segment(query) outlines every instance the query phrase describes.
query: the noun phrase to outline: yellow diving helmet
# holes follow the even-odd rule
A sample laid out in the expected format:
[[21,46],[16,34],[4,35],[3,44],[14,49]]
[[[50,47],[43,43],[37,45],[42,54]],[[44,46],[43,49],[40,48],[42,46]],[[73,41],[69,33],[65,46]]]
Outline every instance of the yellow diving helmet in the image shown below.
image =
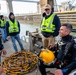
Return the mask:
[[47,49],[43,49],[45,50],[42,50],[39,56],[45,64],[46,62],[47,64],[52,62],[55,58],[54,53],[51,51]]

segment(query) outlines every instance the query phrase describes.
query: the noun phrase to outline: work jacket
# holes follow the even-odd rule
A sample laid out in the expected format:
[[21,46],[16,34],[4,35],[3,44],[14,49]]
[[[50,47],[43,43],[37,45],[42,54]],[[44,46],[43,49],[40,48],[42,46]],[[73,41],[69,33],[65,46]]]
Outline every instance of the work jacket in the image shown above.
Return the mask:
[[66,70],[66,74],[63,75],[66,75],[70,73],[70,72],[76,68],[76,42],[72,36],[68,35],[67,36],[62,38],[58,44],[58,49],[57,53],[58,51],[57,60],[55,64],[57,68],[65,69]]
[[[56,14],[53,14],[51,11],[50,15],[47,16],[47,15],[43,18],[43,20],[41,21],[41,32],[44,37],[50,37],[50,36],[53,36],[56,37],[59,34],[59,30],[61,25],[59,17]],[[44,26],[45,25],[44,23],[46,23],[48,25]],[[46,30],[44,28],[47,28]],[[50,28],[49,31],[48,28]],[[50,29],[53,28],[53,30]],[[51,21],[51,19],[53,20]],[[48,21],[48,23],[46,23]],[[48,32],[46,32],[47,30]],[[52,26],[51,23],[52,23]],[[51,26],[51,27],[48,26]],[[53,32],[52,32],[53,31]]]
[[4,50],[4,47],[2,43],[1,38],[0,39],[0,52],[3,48]]
[[[18,26],[19,31],[17,32],[15,32],[9,33],[9,29],[10,25],[8,20],[6,23],[6,25],[5,29],[6,27],[7,36],[15,36],[20,33],[20,23],[16,20],[17,25],[15,26],[19,25]],[[13,24],[14,24],[15,20],[16,19],[12,20],[10,19]]]
[[54,33],[55,29],[55,25],[53,23],[54,18],[55,14],[52,14],[49,18],[45,19],[44,17],[41,25],[41,31],[43,32],[47,32]]
[[9,33],[19,32],[18,24],[16,20],[15,19],[14,24],[10,19],[9,21]]
[[6,22],[5,20],[0,20],[0,28],[5,28]]

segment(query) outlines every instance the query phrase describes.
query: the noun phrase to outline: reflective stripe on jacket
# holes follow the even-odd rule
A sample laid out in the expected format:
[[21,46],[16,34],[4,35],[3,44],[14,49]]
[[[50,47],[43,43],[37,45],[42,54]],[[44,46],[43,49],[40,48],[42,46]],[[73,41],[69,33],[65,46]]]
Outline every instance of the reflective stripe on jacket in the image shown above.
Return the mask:
[[18,24],[16,20],[15,19],[14,24],[10,19],[9,21],[9,33],[19,32]]
[[46,18],[43,18],[41,27],[41,31],[44,32],[49,32],[54,33],[55,29],[55,25],[53,23],[54,18],[55,14],[52,14],[49,18],[45,19]]

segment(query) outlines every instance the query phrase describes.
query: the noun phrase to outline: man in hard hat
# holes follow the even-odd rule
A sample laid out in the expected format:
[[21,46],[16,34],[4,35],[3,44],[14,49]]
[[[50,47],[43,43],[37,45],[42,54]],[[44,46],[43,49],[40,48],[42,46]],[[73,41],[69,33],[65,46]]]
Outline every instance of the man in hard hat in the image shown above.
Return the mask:
[[[56,75],[68,75],[72,70],[76,69],[76,38],[75,38],[71,35],[70,34],[72,29],[72,25],[67,23],[65,24],[64,24],[60,27],[59,34],[61,38],[59,42],[57,43],[57,47],[53,47],[52,49],[52,46],[50,50],[54,51],[52,50],[54,50],[55,54],[57,54],[57,56],[55,55],[56,58],[54,62],[51,64],[49,65],[43,63],[46,63],[42,61],[44,60],[40,60],[39,67],[39,69],[41,73],[41,75],[47,75],[46,70],[47,67],[53,68],[57,68],[57,70],[53,73]],[[56,53],[57,52],[59,53]],[[48,57],[49,59],[49,56]]]
[[51,43],[51,46],[54,46],[55,42],[55,37],[58,36],[60,27],[61,26],[59,17],[55,14],[52,12],[52,8],[48,3],[44,8],[44,13],[42,14],[43,18],[41,24],[41,35],[42,33],[41,37],[42,37],[43,46],[45,49],[48,48],[48,47]]

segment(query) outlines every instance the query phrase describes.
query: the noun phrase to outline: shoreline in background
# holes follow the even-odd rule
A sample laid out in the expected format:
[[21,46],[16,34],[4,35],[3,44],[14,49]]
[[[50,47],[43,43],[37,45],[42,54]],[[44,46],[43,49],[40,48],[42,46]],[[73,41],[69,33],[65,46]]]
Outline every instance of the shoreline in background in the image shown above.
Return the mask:
[[37,25],[41,25],[40,24],[39,22],[28,21],[24,21],[18,20],[20,23],[25,24]]

